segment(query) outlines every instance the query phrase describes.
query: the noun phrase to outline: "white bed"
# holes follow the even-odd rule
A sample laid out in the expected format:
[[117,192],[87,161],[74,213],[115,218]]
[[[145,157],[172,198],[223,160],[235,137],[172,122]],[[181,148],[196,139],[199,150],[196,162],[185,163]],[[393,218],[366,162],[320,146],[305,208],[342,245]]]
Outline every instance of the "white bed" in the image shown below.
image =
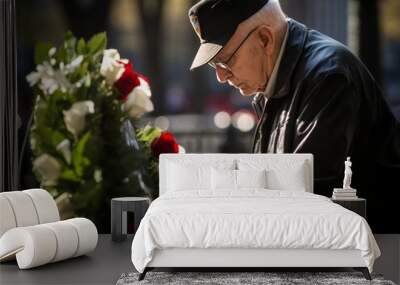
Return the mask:
[[[142,273],[140,279],[144,278],[146,271],[156,267],[248,267],[350,267],[361,269],[367,279],[380,252],[368,224],[362,217],[334,203],[325,197],[313,194],[313,160],[310,154],[165,154],[160,156],[160,197],[151,204],[136,233],[132,245],[132,261],[137,270]],[[229,175],[234,175],[234,185],[229,184]]]

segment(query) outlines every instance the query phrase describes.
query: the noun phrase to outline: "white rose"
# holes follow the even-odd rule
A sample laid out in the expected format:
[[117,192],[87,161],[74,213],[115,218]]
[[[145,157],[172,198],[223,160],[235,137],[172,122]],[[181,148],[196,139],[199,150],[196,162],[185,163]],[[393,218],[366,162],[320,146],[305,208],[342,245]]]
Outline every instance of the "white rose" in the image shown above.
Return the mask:
[[101,63],[100,73],[105,77],[106,81],[109,85],[113,85],[115,81],[117,81],[122,75],[125,69],[124,64],[128,63],[129,62],[125,59],[120,60],[120,56],[117,50],[113,49],[106,49],[108,50],[104,50],[103,54],[102,65]]
[[80,133],[84,130],[85,126],[85,116],[90,113],[94,113],[94,102],[89,100],[87,101],[82,101],[74,103],[69,110],[65,111],[63,111],[64,117],[64,121],[68,130],[73,134],[76,139]]
[[69,165],[71,162],[71,144],[69,140],[67,139],[65,139],[57,145],[56,148],[59,151],[63,154],[63,156]]
[[139,78],[141,84],[133,89],[131,93],[127,97],[126,102],[122,106],[123,111],[128,113],[131,117],[135,118],[139,118],[145,113],[153,111],[154,107],[152,102],[150,98],[151,96],[151,91],[149,86],[147,82],[141,78]]
[[52,185],[54,185],[58,178],[60,174],[61,170],[61,164],[53,157],[47,154],[42,154],[42,155],[36,158],[33,162],[33,169],[39,173],[43,180],[43,185],[47,186]]

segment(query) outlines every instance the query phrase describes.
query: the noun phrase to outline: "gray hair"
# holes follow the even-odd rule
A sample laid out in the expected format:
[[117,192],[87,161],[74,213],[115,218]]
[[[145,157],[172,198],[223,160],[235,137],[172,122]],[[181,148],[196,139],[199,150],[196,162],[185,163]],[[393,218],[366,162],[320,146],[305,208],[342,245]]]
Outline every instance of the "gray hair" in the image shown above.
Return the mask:
[[237,36],[241,38],[246,36],[250,31],[257,27],[261,25],[265,25],[271,28],[273,32],[279,34],[284,32],[286,27],[286,16],[283,12],[280,5],[279,0],[271,0],[266,4],[257,12],[249,18],[239,24],[237,28],[234,36]]

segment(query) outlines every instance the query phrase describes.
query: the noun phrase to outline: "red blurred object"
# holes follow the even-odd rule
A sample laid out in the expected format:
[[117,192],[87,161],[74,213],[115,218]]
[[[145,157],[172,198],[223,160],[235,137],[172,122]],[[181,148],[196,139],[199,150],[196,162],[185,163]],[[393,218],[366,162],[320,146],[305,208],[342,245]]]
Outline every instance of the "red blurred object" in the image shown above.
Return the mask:
[[125,101],[130,93],[135,87],[140,85],[139,75],[133,68],[132,64],[129,62],[125,64],[124,65],[125,68],[123,73],[120,78],[116,81],[115,80],[114,86],[121,92],[122,96],[121,95],[121,100]]
[[162,132],[160,136],[151,143],[151,148],[154,156],[158,158],[161,153],[178,153],[179,151],[179,146],[174,136],[169,132],[164,131],[166,132]]

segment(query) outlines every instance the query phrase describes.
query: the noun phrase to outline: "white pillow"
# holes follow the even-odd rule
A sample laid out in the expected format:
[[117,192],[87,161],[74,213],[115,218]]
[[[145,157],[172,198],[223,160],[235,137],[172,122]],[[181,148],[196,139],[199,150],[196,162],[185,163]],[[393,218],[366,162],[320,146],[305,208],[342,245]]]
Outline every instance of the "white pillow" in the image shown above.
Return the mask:
[[304,173],[304,169],[303,164],[298,164],[295,168],[289,169],[283,172],[275,169],[267,171],[267,175],[268,187],[269,189],[278,190],[301,191],[306,192],[306,186],[308,182]]
[[211,172],[212,190],[218,190],[222,189],[227,190],[238,190],[242,188],[266,188],[267,184],[266,177],[266,170],[230,170],[218,169],[212,168]]
[[310,188],[309,174],[308,164],[304,161],[295,161],[288,159],[278,159],[274,160],[272,159],[268,160],[256,159],[248,160],[238,159],[238,166],[239,170],[246,170],[250,171],[262,169],[266,169],[266,174],[267,188],[273,190],[303,191]]
[[229,190],[236,190],[236,170],[222,169],[218,169],[212,168],[211,173],[211,178],[212,184],[211,188],[214,190],[222,189]]
[[237,188],[267,188],[267,172],[264,168],[264,170],[235,170],[236,174]]
[[182,164],[169,163],[168,167],[169,167],[168,171],[167,186],[168,191],[176,191],[195,190],[210,189],[211,187],[210,167],[200,166],[186,166]]

